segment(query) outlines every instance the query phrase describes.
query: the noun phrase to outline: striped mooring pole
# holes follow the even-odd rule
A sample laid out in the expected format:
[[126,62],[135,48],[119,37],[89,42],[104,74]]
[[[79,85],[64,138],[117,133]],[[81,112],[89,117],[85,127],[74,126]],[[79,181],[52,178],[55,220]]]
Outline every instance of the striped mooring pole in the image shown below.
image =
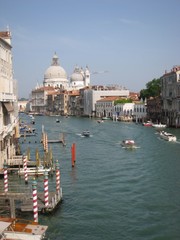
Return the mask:
[[33,208],[34,218],[34,222],[38,222],[38,211],[37,196],[37,183],[35,179],[34,179],[32,183],[33,197]]
[[60,173],[58,160],[56,160],[56,192],[58,197],[58,201],[60,198]]
[[24,175],[25,183],[27,184],[28,183],[28,179],[27,168],[27,160],[26,156],[23,156],[23,161]]
[[45,207],[48,207],[49,203],[49,199],[48,184],[48,173],[49,172],[45,171],[44,176],[44,201]]
[[7,165],[4,161],[4,192],[7,193],[8,191],[8,176],[7,169]]

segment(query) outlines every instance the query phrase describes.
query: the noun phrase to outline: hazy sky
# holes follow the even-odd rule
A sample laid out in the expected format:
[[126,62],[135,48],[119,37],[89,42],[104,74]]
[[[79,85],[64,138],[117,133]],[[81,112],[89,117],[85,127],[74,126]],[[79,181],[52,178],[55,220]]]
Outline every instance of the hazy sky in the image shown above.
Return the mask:
[[60,64],[65,70],[68,76],[72,75],[75,65],[85,68],[87,64],[92,73],[97,71],[99,72],[108,71],[107,73],[91,74],[91,84],[102,84],[100,85],[115,84],[121,85],[132,91],[139,91],[145,87],[146,83],[163,75],[165,70],[170,71],[173,66],[180,64],[180,33],[179,29],[180,17],[180,0],[28,0],[0,0],[0,31],[4,31],[8,25],[12,34],[14,78],[18,81],[19,97],[28,97],[31,90],[35,87],[37,83],[42,84],[45,70],[50,66],[55,51],[60,59]]

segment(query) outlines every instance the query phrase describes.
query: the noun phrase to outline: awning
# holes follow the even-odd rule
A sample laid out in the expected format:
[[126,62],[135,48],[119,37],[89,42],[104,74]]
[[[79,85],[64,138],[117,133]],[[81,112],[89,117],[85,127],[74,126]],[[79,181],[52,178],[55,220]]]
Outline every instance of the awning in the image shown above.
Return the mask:
[[3,103],[5,107],[8,112],[12,112],[14,109],[12,103],[8,102],[3,102]]

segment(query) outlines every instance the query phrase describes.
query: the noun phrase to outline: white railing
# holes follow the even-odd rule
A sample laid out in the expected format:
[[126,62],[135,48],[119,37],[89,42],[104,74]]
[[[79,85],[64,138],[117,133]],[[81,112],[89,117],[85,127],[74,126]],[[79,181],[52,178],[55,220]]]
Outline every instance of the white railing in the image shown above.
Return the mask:
[[17,100],[16,95],[15,95],[12,93],[8,93],[0,92],[0,101],[3,101],[1,102],[5,101],[9,102],[7,101],[13,101]]

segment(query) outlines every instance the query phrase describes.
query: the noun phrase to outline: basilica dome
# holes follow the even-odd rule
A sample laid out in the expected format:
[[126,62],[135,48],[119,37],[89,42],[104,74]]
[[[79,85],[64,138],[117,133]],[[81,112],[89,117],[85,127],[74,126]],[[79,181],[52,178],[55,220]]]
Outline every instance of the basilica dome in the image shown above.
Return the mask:
[[68,82],[67,77],[66,71],[60,65],[58,61],[58,57],[55,52],[53,57],[51,66],[48,68],[47,69],[44,74],[44,85],[47,86],[61,87],[63,86],[64,88],[67,87]]
[[46,71],[44,75],[44,80],[50,79],[61,78],[67,78],[67,76],[65,70],[60,66],[50,66]]
[[79,67],[75,67],[74,71],[70,78],[71,83],[72,82],[75,82],[80,81],[78,82],[83,82],[84,78],[83,80],[83,74],[81,70],[80,71]]

